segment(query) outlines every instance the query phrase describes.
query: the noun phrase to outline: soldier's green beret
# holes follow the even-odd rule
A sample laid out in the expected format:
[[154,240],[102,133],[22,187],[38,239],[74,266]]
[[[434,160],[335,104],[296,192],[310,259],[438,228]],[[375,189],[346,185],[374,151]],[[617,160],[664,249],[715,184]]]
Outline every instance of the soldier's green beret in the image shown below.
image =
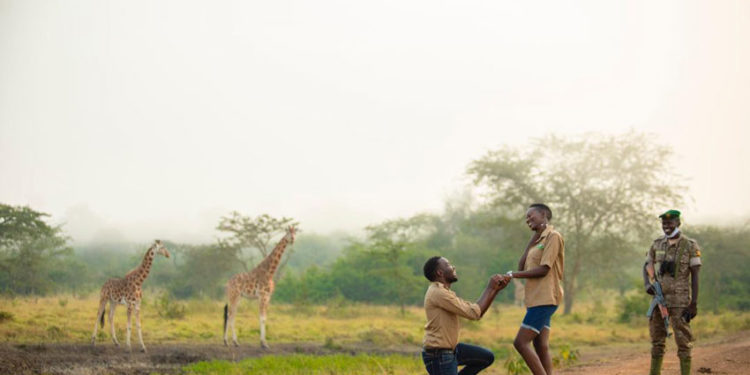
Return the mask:
[[660,215],[659,214],[659,218],[664,219],[670,219],[679,218],[681,214],[681,212],[677,210],[671,209],[673,210],[669,210]]

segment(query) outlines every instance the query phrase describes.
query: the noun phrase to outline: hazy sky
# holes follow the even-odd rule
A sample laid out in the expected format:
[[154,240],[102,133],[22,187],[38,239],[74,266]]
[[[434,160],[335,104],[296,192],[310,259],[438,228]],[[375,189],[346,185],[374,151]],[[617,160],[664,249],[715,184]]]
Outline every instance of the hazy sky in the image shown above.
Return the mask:
[[746,146],[750,133],[750,1],[435,1],[330,1],[218,1],[0,0],[0,202],[47,211],[79,241],[107,234],[143,242],[156,237],[185,242],[211,240],[219,216],[237,210],[248,215],[267,214],[296,217],[307,231],[353,230],[384,219],[440,210],[445,200],[465,183],[464,170],[470,161],[503,144],[524,145],[530,138],[553,133],[648,131],[678,152],[673,167],[686,178],[693,201],[682,209],[691,220],[746,217],[750,205],[750,152]]

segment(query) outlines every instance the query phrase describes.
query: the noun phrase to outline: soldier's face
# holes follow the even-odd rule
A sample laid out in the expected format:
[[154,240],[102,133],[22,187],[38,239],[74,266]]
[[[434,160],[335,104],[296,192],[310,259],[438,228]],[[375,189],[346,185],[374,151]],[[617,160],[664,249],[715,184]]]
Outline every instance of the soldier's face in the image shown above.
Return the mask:
[[679,227],[679,223],[677,219],[662,219],[662,227],[663,231],[667,236],[671,235],[674,231],[675,229]]

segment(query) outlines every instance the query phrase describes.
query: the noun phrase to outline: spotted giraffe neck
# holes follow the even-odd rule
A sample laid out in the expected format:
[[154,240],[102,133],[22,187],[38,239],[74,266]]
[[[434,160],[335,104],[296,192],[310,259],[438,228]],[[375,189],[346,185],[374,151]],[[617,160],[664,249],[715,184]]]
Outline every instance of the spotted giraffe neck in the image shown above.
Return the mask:
[[278,268],[282,256],[288,243],[288,239],[286,235],[279,242],[270,254],[259,264],[258,268],[265,271],[268,275],[273,275]]
[[134,283],[138,285],[142,285],[142,284],[148,276],[155,256],[153,251],[150,248],[146,253],[140,265],[136,268],[129,272],[126,277],[133,280]]

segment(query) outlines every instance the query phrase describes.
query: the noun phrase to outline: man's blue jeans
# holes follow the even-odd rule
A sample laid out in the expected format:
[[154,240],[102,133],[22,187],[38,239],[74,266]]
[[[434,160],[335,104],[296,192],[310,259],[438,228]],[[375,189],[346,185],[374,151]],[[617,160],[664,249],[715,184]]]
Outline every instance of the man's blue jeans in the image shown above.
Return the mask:
[[[494,354],[488,350],[481,347],[467,344],[459,343],[456,348],[455,353],[450,351],[430,352],[422,352],[423,361],[429,374],[432,375],[473,375],[490,366],[494,361]],[[465,366],[459,373],[458,366]]]

